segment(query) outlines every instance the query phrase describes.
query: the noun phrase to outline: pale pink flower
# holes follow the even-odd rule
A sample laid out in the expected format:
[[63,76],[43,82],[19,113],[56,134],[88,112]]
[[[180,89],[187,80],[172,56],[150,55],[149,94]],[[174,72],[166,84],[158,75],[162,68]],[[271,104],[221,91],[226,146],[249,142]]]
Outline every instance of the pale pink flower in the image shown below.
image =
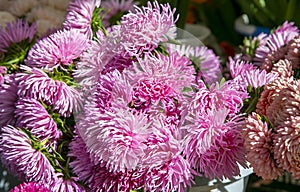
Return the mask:
[[52,192],[85,192],[87,191],[83,186],[70,179],[65,179],[61,177],[60,177],[56,179],[49,188],[51,191]]
[[87,37],[79,32],[79,30],[73,29],[68,30],[64,29],[56,32],[40,40],[31,48],[25,61],[25,64],[30,67],[35,67],[47,70],[48,71],[53,71],[53,69],[59,67],[66,68],[73,63],[73,60],[78,58],[82,52],[86,49],[87,43]]
[[276,73],[268,73],[264,70],[257,69],[249,72],[248,71],[245,73],[245,77],[247,84],[254,88],[258,88],[263,86],[271,82],[278,77]]
[[72,0],[69,4],[65,20],[63,24],[64,28],[69,29],[74,28],[78,30],[82,33],[87,35],[87,36],[91,38],[93,34],[91,26],[93,14],[95,8],[100,6],[100,0],[84,0],[86,1],[78,0]]
[[167,34],[175,25],[177,18],[174,19],[175,8],[173,10],[169,4],[160,4],[156,1],[152,2],[154,3],[148,2],[147,6],[140,8],[136,6],[134,11],[129,11],[129,13],[123,16],[120,22],[121,26],[121,35],[122,33],[121,41],[121,45],[126,49],[127,53],[131,56],[137,56],[145,52],[147,53],[150,52],[156,48],[160,42],[166,42],[168,39]]
[[246,149],[246,153],[247,159],[250,163],[253,168],[255,173],[260,176],[264,179],[275,179],[282,174],[282,169],[279,168],[274,157],[274,136],[272,133],[272,129],[268,127],[267,122],[263,122],[258,114],[254,113],[250,114],[246,120],[243,130],[244,145]]
[[300,59],[299,61],[300,55],[300,37],[298,34],[298,36],[291,40],[287,46],[288,46],[288,50],[287,53],[286,58],[291,61],[293,68],[296,69],[300,68]]
[[278,62],[273,64],[273,67],[271,73],[273,73],[277,74],[278,78],[289,78],[293,76],[294,74],[294,72],[292,68],[293,63],[290,60],[286,59],[282,59],[284,60],[279,60]]

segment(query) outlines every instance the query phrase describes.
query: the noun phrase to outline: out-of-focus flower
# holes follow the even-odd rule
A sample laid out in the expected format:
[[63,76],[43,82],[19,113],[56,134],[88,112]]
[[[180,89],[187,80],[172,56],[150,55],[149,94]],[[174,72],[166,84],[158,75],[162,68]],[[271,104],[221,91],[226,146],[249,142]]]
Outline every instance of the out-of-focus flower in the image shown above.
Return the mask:
[[[138,8],[136,6],[134,11],[131,11],[127,14],[123,16],[120,22],[121,26],[121,35],[122,33],[121,42],[122,45],[130,56],[137,56],[144,52],[150,52],[157,47],[159,42],[166,42],[168,39],[167,34],[175,25],[177,18],[174,19],[174,14],[175,10],[172,10],[169,4],[160,4],[156,1],[152,3],[149,1],[146,7]],[[147,23],[147,25],[144,24]]]
[[31,143],[34,141],[31,141],[26,133],[18,129],[11,126],[4,126],[1,131],[0,138],[0,151],[2,163],[8,167],[8,169],[22,180],[26,182],[41,182],[47,187],[52,183],[55,175],[55,171],[47,158],[41,151],[43,148],[43,143]]
[[72,0],[69,4],[65,20],[63,24],[64,27],[68,29],[74,28],[79,30],[81,33],[85,34],[89,37],[92,37],[92,27],[91,27],[93,15],[95,8],[100,6],[100,0],[88,0],[84,1],[80,0]]
[[0,52],[6,52],[7,50],[12,44],[19,43],[27,39],[29,40],[29,43],[32,42],[36,32],[36,24],[32,24],[30,25],[25,21],[21,20],[23,19],[18,19],[18,22],[8,23],[4,29],[1,29],[0,27]]
[[58,10],[52,7],[48,6],[38,6],[31,8],[30,13],[28,13],[26,18],[31,22],[34,22],[41,19],[50,21],[57,27],[55,28],[59,28],[61,27],[63,22],[64,22],[65,16],[65,11]]
[[20,98],[16,104],[15,116],[16,120],[16,126],[20,128],[25,128],[29,130],[34,136],[41,140],[49,139],[50,142],[55,145],[62,134],[58,129],[56,124],[50,115],[41,103],[35,99],[31,98]]
[[9,191],[12,192],[50,192],[42,183],[38,183],[30,182],[29,183],[25,183],[19,184],[20,185],[14,187],[14,188]]
[[221,71],[221,67],[219,58],[216,55],[213,51],[205,46],[197,46],[197,47],[182,45],[171,45],[173,44],[169,45],[171,50],[173,51],[174,50],[178,51],[180,55],[188,57],[192,62],[196,70],[197,75],[196,73],[198,79],[203,78],[206,83],[210,85],[211,84],[220,81],[222,76]]
[[26,65],[32,67],[36,67],[50,71],[52,71],[54,68],[68,66],[72,63],[74,59],[78,58],[81,53],[85,50],[87,43],[87,39],[85,35],[81,34],[78,30],[74,29],[68,30],[64,29],[57,32],[49,36],[44,38],[36,43],[29,52],[27,57],[25,61]]
[[[0,28],[4,28],[8,22],[9,23],[14,22],[16,19],[12,14],[6,11],[0,11]],[[0,3],[2,5],[3,5],[1,1]]]
[[16,16],[19,17],[25,16],[27,12],[29,12],[31,8],[36,6],[38,3],[38,1],[36,0],[15,0],[15,2],[14,0],[10,6],[9,11]]
[[101,15],[103,25],[106,27],[108,27],[112,25],[115,25],[117,21],[119,21],[123,15],[124,14],[130,11],[133,11],[135,7],[133,7],[139,3],[132,0],[103,0],[101,3],[101,7],[104,8],[104,11],[100,12],[100,17]]
[[282,169],[277,166],[274,156],[274,136],[272,133],[272,129],[268,127],[267,122],[262,122],[261,117],[255,113],[251,113],[246,120],[245,125],[243,129],[243,137],[245,141],[244,144],[246,151],[247,159],[253,167],[255,173],[260,176],[264,179],[275,179],[282,174]]

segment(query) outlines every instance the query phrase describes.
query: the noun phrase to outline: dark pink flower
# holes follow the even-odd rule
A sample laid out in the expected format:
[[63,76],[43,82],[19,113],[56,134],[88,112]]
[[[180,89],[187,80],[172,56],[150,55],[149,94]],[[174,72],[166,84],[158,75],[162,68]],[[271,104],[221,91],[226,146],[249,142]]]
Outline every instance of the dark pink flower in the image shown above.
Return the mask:
[[11,192],[50,192],[48,188],[46,188],[42,183],[38,183],[31,182],[27,183],[23,183],[19,185],[14,187],[14,188],[9,191]]

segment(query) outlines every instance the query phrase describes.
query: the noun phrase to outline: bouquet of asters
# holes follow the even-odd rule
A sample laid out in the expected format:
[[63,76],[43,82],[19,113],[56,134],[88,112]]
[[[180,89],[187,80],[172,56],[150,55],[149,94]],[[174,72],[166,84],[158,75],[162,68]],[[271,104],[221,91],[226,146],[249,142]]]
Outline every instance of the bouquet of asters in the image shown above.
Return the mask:
[[[292,74],[299,74],[292,71],[293,62],[297,62],[297,39],[298,29],[291,23],[285,23],[271,35],[262,35],[246,42],[242,54],[228,60],[226,69],[223,69],[219,59],[212,50],[205,46],[190,46],[181,44],[177,39],[176,21],[178,17],[170,5],[151,2],[144,6],[139,6],[131,1],[72,0],[69,4],[62,27],[42,35],[36,34],[36,24],[21,19],[7,24],[0,32],[0,149],[1,163],[23,183],[13,188],[10,192],[23,191],[77,191],[185,191],[193,186],[195,177],[217,178],[222,179],[240,175],[239,167],[247,167],[246,156],[259,175],[260,168],[269,171],[264,173],[273,178],[282,170],[297,171],[292,164],[296,162],[296,158],[286,158],[297,154],[296,104],[297,96],[297,81],[292,79]],[[272,113],[269,117],[267,108]],[[282,78],[290,78],[283,82]]]

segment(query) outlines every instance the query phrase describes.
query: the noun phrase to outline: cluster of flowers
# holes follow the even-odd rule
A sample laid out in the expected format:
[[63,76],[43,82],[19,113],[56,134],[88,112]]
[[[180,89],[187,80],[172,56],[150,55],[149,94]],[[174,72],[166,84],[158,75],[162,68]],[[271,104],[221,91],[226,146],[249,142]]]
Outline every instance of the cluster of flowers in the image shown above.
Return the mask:
[[275,179],[285,171],[290,174],[296,179],[300,179],[299,152],[299,120],[300,84],[299,79],[300,59],[300,38],[299,30],[293,23],[285,22],[280,28],[276,29],[270,34],[261,34],[255,38],[246,40],[243,49],[244,53],[236,57],[246,66],[252,63],[268,73],[276,73],[277,77],[275,80],[265,84],[258,92],[253,103],[254,110],[248,115],[243,132],[247,157],[253,168],[255,173],[265,179]]
[[[222,67],[218,58],[207,46],[194,47],[178,43],[175,24],[177,19],[175,12],[168,4],[150,3],[139,8],[131,1],[115,1],[107,2],[107,7],[113,6],[114,15],[102,14],[101,9],[105,3],[98,0],[72,0],[69,5],[63,27],[44,37],[36,37],[35,25],[22,20],[7,25],[0,33],[0,154],[2,163],[24,183],[12,190],[12,192],[28,190],[45,191],[184,191],[193,185],[195,175],[210,178],[232,178],[240,173],[239,166],[246,167],[246,151],[250,163],[262,165],[260,161],[252,161],[258,149],[270,158],[275,154],[271,136],[276,130],[278,142],[284,143],[285,137],[291,137],[293,143],[297,137],[295,128],[287,130],[287,125],[274,129],[268,123],[272,122],[272,126],[280,126],[273,121],[287,122],[282,117],[292,116],[295,124],[297,119],[287,106],[293,106],[296,98],[297,82],[290,86],[279,80],[292,73],[291,68],[282,68],[289,65],[289,60],[280,60],[278,64],[273,64],[274,58],[278,59],[277,52],[292,56],[297,62],[297,40],[290,44],[294,51],[290,53],[285,45],[299,32],[291,23],[286,23],[269,36],[263,35],[248,42],[251,46],[245,46],[245,53],[229,60],[227,64],[230,73],[226,80],[222,76]],[[258,99],[257,109],[263,113],[263,106],[270,108],[274,114],[263,123],[258,113],[246,118],[245,113],[249,114],[254,111]],[[115,25],[105,24],[104,15],[108,16],[121,15],[118,6],[125,7],[129,12],[123,15]],[[279,90],[285,87],[291,91],[287,94],[294,99],[286,99]],[[272,103],[276,101],[280,103],[281,108],[271,109]],[[277,155],[276,160],[288,166],[282,156]],[[279,151],[284,151],[290,144],[285,144],[277,147]],[[273,170],[280,168],[273,162]],[[264,86],[267,91],[260,96]],[[290,152],[285,150],[285,155],[289,156]],[[290,172],[290,168],[282,167]]]

